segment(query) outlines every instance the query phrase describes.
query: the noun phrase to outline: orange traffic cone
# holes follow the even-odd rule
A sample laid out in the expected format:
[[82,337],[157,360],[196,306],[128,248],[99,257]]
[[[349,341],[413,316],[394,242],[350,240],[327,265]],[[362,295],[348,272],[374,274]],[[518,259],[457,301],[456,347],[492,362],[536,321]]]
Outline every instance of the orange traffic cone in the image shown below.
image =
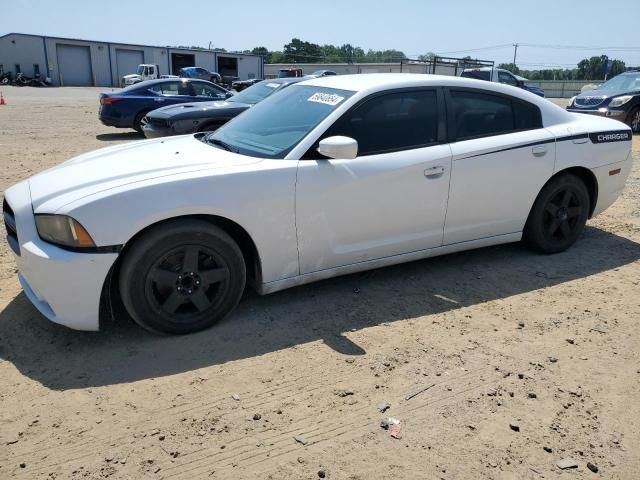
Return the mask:
[[0,92],[0,105],[6,105],[5,99],[4,98],[2,92]]

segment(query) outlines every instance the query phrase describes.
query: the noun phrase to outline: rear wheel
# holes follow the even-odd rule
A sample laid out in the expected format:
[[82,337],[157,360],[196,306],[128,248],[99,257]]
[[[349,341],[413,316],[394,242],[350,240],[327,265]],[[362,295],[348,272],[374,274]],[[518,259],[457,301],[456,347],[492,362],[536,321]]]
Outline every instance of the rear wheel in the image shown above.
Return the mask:
[[640,133],[640,106],[634,108],[631,112],[629,116],[629,125],[634,133]]
[[590,204],[590,199],[588,191],[583,181],[574,175],[566,174],[557,177],[548,182],[541,190],[533,206],[526,224],[523,237],[524,242],[533,249],[545,253],[557,253],[565,250],[573,245],[583,230],[589,214]]
[[154,228],[139,238],[126,254],[119,276],[119,285],[121,297],[128,312],[138,324],[151,331],[176,334],[185,334],[208,328],[223,318],[235,308],[243,292],[246,279],[245,263],[240,249],[230,236],[216,226],[200,220],[175,220]]

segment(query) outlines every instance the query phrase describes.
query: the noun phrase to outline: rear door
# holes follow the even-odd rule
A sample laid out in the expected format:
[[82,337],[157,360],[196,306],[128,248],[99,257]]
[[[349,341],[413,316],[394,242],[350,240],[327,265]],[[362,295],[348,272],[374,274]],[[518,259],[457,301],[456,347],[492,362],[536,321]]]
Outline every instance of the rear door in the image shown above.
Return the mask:
[[448,122],[452,160],[451,185],[444,234],[444,245],[453,244],[488,237],[521,232],[533,203],[540,190],[553,173],[555,161],[555,135],[542,127],[541,113],[537,106],[509,96],[483,90],[451,88],[446,92]]

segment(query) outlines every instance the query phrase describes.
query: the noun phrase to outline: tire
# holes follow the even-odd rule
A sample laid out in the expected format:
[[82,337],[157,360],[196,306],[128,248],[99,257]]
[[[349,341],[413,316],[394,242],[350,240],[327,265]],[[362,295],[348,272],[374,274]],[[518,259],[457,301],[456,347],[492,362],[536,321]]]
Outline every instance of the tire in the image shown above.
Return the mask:
[[134,119],[133,127],[137,132],[142,133],[143,133],[142,126],[143,126],[142,122],[147,113],[149,113],[148,111],[144,111],[139,113],[138,113]]
[[589,215],[590,207],[590,197],[587,188],[581,179],[571,174],[564,174],[550,180],[541,190],[533,206],[526,223],[522,240],[531,248],[540,252],[549,254],[561,252],[573,245],[583,230]]
[[125,255],[119,275],[119,289],[124,306],[131,317],[142,327],[155,333],[186,334],[202,330],[210,327],[222,319],[234,309],[243,294],[246,280],[246,270],[243,255],[234,240],[223,230],[205,221],[188,219],[179,219],[170,221],[153,228],[138,238]]
[[629,117],[628,123],[631,128],[633,133],[640,133],[640,106],[636,106],[630,113],[628,119]]

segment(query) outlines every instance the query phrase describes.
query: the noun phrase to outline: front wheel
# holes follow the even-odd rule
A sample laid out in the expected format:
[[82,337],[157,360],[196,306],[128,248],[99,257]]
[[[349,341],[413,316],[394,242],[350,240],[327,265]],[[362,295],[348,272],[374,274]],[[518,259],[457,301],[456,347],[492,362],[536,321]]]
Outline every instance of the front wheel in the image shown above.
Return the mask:
[[583,181],[574,175],[566,174],[557,177],[548,182],[541,190],[532,208],[524,229],[523,240],[532,249],[545,253],[557,253],[565,250],[573,245],[583,230],[589,215],[590,205],[590,199],[588,191]]
[[143,327],[154,332],[177,334],[192,333],[209,327],[223,318],[234,309],[241,297],[245,286],[246,274],[244,259],[238,246],[229,235],[219,228],[203,220],[173,220],[152,229],[135,242],[125,256],[119,276],[119,289],[125,308],[134,320]]

